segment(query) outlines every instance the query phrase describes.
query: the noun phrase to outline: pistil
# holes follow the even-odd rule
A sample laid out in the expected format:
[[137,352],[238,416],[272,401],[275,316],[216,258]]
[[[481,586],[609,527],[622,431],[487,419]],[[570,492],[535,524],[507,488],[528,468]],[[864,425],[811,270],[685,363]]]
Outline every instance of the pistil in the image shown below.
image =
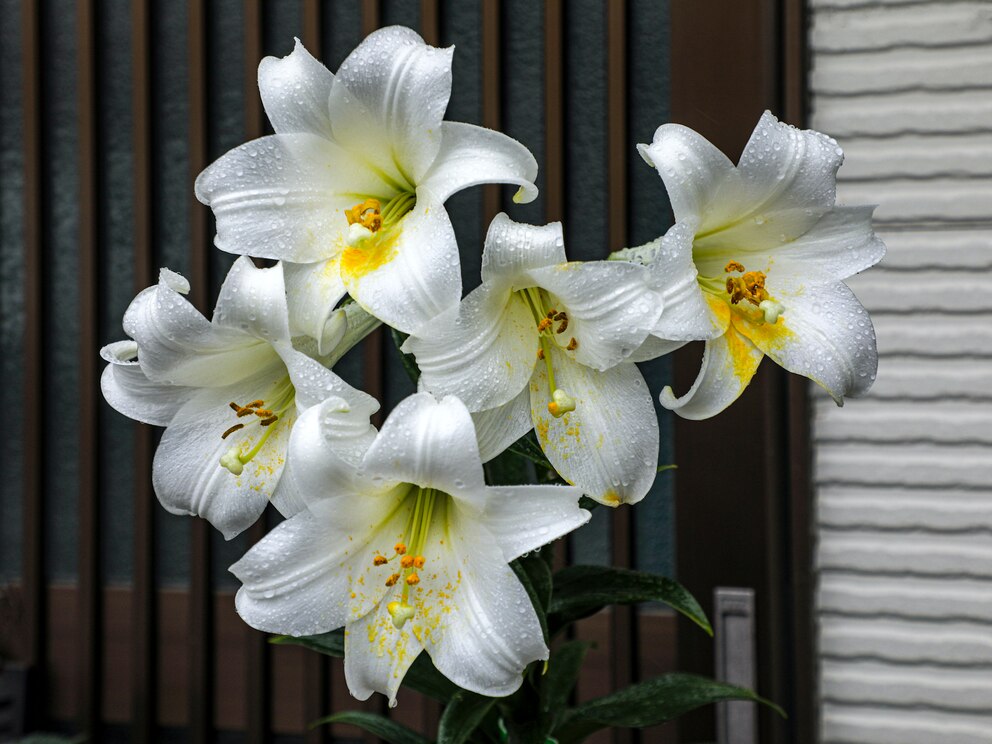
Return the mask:
[[[538,359],[544,361],[547,373],[548,383],[552,398],[547,404],[548,410],[554,417],[559,418],[568,412],[575,410],[576,402],[567,392],[557,386],[552,361],[550,344],[556,341],[554,336],[563,334],[567,331],[569,323],[567,313],[553,308],[546,310],[538,288],[532,287],[522,290],[522,294],[535,320],[539,339]],[[565,349],[573,352],[578,346],[578,341],[572,336]]]

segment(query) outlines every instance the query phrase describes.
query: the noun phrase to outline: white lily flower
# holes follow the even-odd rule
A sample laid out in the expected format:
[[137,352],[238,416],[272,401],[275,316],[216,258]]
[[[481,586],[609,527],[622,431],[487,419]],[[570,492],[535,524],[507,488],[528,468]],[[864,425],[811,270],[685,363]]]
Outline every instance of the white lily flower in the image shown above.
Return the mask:
[[[549,657],[539,621],[527,594],[508,563],[586,523],[590,514],[578,507],[579,489],[563,486],[486,487],[471,416],[461,402],[452,396],[439,401],[426,392],[406,398],[393,410],[377,437],[372,427],[355,425],[345,400],[332,398],[304,413],[291,433],[291,461],[276,497],[308,507],[278,526],[230,569],[244,583],[236,598],[237,610],[249,625],[264,631],[303,637],[345,626],[345,676],[351,693],[360,700],[382,691],[394,705],[397,691],[409,666],[424,648],[440,672],[464,689],[492,696],[508,695],[520,686],[525,665]],[[364,455],[357,465],[354,455],[364,449]]]
[[[272,496],[284,467],[290,432],[299,414],[332,394],[348,400],[356,416],[368,418],[379,406],[373,398],[352,388],[318,361],[295,349],[291,343],[282,268],[257,269],[248,258],[237,259],[222,287],[212,321],[206,320],[183,296],[190,289],[186,279],[164,268],[158,284],[139,293],[124,315],[124,330],[133,339],[108,345],[100,353],[109,363],[100,380],[104,397],[116,410],[137,421],[167,427],[154,457],[152,478],[155,491],[162,505],[172,513],[202,516],[229,539],[255,522]],[[341,338],[348,330],[336,322]]]
[[259,66],[259,91],[276,135],[249,142],[227,153],[203,172],[196,181],[196,197],[213,208],[217,221],[216,245],[224,251],[285,260],[292,318],[317,339],[330,311],[346,291],[377,318],[406,333],[459,300],[461,292],[458,252],[452,227],[442,203],[453,193],[481,183],[509,183],[521,186],[514,200],[525,202],[535,198],[536,161],[524,146],[503,134],[469,124],[442,121],[450,95],[452,49],[431,48],[411,29],[391,26],[372,33],[344,61],[335,77],[299,44],[285,59],[265,58]]
[[873,208],[836,206],[836,174],[844,155],[834,139],[812,130],[801,131],[764,112],[736,167],[710,143],[687,127],[667,123],[657,130],[652,144],[637,146],[644,159],[659,170],[671,200],[677,224],[662,238],[642,247],[623,250],[614,256],[649,265],[655,289],[665,297],[666,312],[650,338],[634,358],[642,361],[672,350],[692,339],[707,339],[700,373],[688,392],[679,398],[666,386],[661,395],[661,404],[688,419],[710,418],[728,406],[744,391],[765,355],[789,371],[806,376],[826,389],[840,406],[845,396],[862,396],[874,382],[877,365],[875,334],[868,314],[842,280],[880,261],[886,248],[870,227]]
[[[458,305],[429,322],[407,340],[403,348],[416,356],[425,388],[437,394],[459,396],[473,412],[488,412],[482,417],[488,435],[493,419],[505,423],[500,430],[504,447],[534,426],[545,454],[565,480],[582,488],[589,496],[607,505],[637,502],[646,494],[656,474],[659,434],[653,403],[640,372],[626,359],[639,348],[662,314],[662,301],[646,284],[644,268],[627,263],[566,261],[560,222],[540,227],[519,224],[500,213],[489,227],[482,260],[482,284]],[[491,454],[499,448],[487,442],[485,449]]]

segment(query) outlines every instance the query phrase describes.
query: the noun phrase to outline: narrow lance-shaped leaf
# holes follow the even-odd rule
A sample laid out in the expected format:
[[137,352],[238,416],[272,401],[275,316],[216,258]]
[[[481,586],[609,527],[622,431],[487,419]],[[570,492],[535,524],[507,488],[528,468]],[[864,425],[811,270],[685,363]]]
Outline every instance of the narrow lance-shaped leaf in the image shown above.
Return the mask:
[[616,604],[633,604],[648,601],[659,601],[667,604],[690,619],[712,636],[712,629],[704,612],[698,603],[686,589],[674,580],[653,574],[629,570],[596,566],[572,566],[559,571],[554,578],[554,592],[549,610],[549,623],[555,631],[574,621],[588,616],[609,605]]
[[326,717],[312,724],[311,728],[321,725],[336,723],[353,725],[368,732],[390,744],[432,744],[430,740],[406,726],[376,714],[357,711],[348,711]]
[[561,744],[581,741],[593,732],[606,727],[642,728],[664,723],[704,705],[731,700],[741,700],[759,702],[769,706],[784,717],[784,712],[777,706],[749,690],[698,676],[679,673],[672,673],[637,684],[610,695],[592,700],[569,711],[555,733]]
[[446,707],[439,723],[437,744],[464,744],[475,730],[482,722],[495,703],[496,699],[465,691],[459,691],[451,699]]

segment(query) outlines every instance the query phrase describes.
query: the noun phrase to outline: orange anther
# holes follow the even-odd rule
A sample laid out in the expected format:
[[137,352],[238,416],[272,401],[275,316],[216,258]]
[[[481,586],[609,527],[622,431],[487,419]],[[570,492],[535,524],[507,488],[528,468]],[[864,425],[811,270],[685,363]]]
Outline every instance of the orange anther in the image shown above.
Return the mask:
[[740,272],[745,272],[745,267],[737,261],[732,260],[726,264],[724,271],[728,273],[733,271]]
[[240,418],[254,414],[254,410],[248,407],[243,407],[238,410],[237,415]]
[[572,337],[566,347],[566,350],[573,351],[578,348],[578,342],[576,338]]
[[380,555],[376,555],[373,559],[373,565],[380,566],[385,564],[389,561],[384,556]]
[[537,327],[539,332],[543,332],[553,325],[552,319],[544,318],[539,322]]
[[426,561],[424,556],[420,555],[415,557],[413,561],[414,566],[419,569],[424,566]]
[[537,356],[538,360],[542,360],[546,357],[545,356],[543,348],[539,348],[537,351]]
[[414,563],[414,557],[409,555],[403,555],[400,561],[401,566],[404,568],[410,568]]
[[412,573],[407,576],[405,580],[408,585],[412,586],[418,584],[420,581],[419,577],[416,573]]
[[386,587],[391,587],[395,585],[398,581],[401,575],[398,574],[391,574],[385,582]]
[[258,408],[264,405],[264,401],[259,399],[253,401],[245,406],[248,408]]
[[395,552],[400,555],[404,555],[407,551],[407,547],[403,542],[398,542],[394,547]]
[[254,410],[255,415],[256,415],[260,418],[270,418],[275,414],[270,409],[259,408]]

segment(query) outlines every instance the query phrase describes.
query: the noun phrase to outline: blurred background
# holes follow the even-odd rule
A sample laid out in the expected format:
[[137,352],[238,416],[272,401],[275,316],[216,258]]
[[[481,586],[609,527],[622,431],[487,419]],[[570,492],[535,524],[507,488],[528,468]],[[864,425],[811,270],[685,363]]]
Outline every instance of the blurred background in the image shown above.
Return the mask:
[[[992,327],[986,279],[992,262],[992,8],[981,0],[476,0],[0,0],[0,407],[6,423],[0,454],[0,739],[42,729],[97,742],[316,742],[364,740],[350,727],[306,729],[321,714],[364,707],[348,696],[340,666],[295,648],[270,646],[233,612],[236,583],[226,569],[279,518],[273,511],[252,531],[227,543],[200,521],[168,515],[151,492],[150,461],[159,432],[116,415],[99,397],[100,345],[122,338],[121,317],[130,299],[167,265],[192,280],[191,299],[208,314],[232,258],[212,248],[213,218],[191,193],[195,174],[228,149],[269,131],[256,90],[256,68],[262,56],[288,54],[296,36],[333,71],[370,30],[397,22],[416,29],[432,44],[456,46],[449,118],[499,128],[529,146],[539,162],[541,197],[530,205],[512,205],[512,191],[490,186],[458,194],[447,203],[461,246],[465,291],[477,285],[484,228],[498,210],[534,224],[563,219],[569,257],[590,260],[661,235],[673,220],[662,184],[633,148],[669,120],[693,126],[736,160],[762,110],[836,136],[848,154],[838,194],[846,203],[879,203],[878,228],[891,249],[882,266],[850,282],[876,321],[881,359],[878,383],[868,398],[839,408],[768,362],[738,404],[711,422],[684,422],[661,412],[662,463],[677,462],[636,509],[603,510],[560,551],[574,562],[609,563],[672,575],[689,587],[711,615],[742,632],[738,670],[791,713],[787,721],[766,714],[730,742],[987,743],[992,726]],[[674,668],[713,676],[720,645],[660,606],[606,612],[583,621],[580,636],[597,642],[578,692],[583,700]],[[341,375],[382,399],[386,411],[412,390],[388,336],[380,334],[341,362]],[[601,734],[600,742],[701,742],[719,735],[713,709],[657,730]],[[652,389],[689,387],[699,365],[699,347],[643,367]],[[390,715],[427,733],[437,725],[437,706],[406,691]],[[712,600],[717,587],[745,588],[743,604]]]

